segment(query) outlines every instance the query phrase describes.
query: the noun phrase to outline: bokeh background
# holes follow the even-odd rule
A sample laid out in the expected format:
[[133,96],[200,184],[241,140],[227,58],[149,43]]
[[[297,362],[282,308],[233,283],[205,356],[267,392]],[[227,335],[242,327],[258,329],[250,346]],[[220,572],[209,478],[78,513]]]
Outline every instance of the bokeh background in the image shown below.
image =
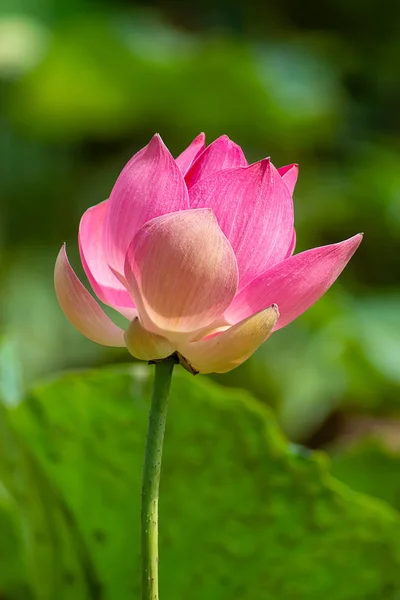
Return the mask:
[[158,131],[175,156],[202,130],[210,141],[225,133],[242,146],[251,161],[270,155],[276,167],[297,161],[301,171],[294,196],[298,251],[344,239],[363,230],[364,242],[331,291],[292,325],[274,335],[246,364],[229,374],[215,378],[220,385],[244,388],[273,410],[281,428],[290,441],[329,452],[335,475],[354,488],[385,500],[396,509],[400,508],[400,116],[400,5],[388,0],[368,4],[359,0],[327,0],[322,6],[293,0],[243,3],[218,0],[194,4],[177,0],[153,2],[66,0],[0,0],[0,313],[4,363],[13,362],[13,381],[4,365],[2,384],[9,396],[16,385],[26,388],[63,370],[132,361],[125,351],[98,347],[73,330],[59,309],[53,290],[53,265],[61,243],[66,240],[74,267],[84,280],[77,253],[77,226],[86,208],[106,198],[124,163]]
[[331,414],[345,409],[380,414],[399,409],[400,363],[400,171],[399,164],[400,124],[399,19],[392,2],[372,4],[364,11],[360,2],[326,2],[322,12],[301,7],[297,2],[254,4],[211,2],[194,6],[179,2],[142,3],[33,0],[2,0],[0,7],[1,158],[0,275],[2,329],[15,340],[26,383],[61,369],[130,359],[125,353],[97,347],[74,332],[59,310],[52,288],[52,265],[61,243],[66,240],[75,266],[79,270],[77,251],[77,226],[84,209],[106,198],[123,164],[158,130],[173,153],[178,154],[199,131],[205,131],[209,142],[225,132],[244,148],[251,161],[270,155],[277,166],[298,161],[301,170],[295,196],[298,251],[344,239],[360,231],[365,232],[365,241],[334,288],[309,312],[270,340],[247,365],[232,374],[233,383],[245,386],[276,407],[284,429],[295,439],[307,440]]

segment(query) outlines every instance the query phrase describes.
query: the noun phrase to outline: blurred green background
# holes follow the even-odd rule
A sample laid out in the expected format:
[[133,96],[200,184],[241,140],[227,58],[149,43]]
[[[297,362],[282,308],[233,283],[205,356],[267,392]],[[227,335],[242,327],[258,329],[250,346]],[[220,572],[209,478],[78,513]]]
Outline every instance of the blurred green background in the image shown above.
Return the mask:
[[[0,0],[0,328],[7,341],[2,350],[2,392],[11,404],[18,392],[63,370],[132,361],[125,351],[99,347],[84,338],[68,324],[55,299],[52,279],[54,262],[62,241],[67,241],[72,264],[83,278],[77,251],[77,226],[84,209],[106,198],[123,164],[158,131],[175,156],[202,130],[209,142],[224,132],[242,146],[251,161],[270,155],[276,167],[297,161],[301,171],[294,196],[298,250],[338,241],[363,230],[364,241],[344,273],[325,297],[293,324],[273,336],[246,364],[229,374],[213,378],[221,385],[244,388],[263,404],[271,407],[280,427],[292,442],[329,451],[334,475],[357,490],[379,498],[397,510],[400,506],[400,167],[400,71],[400,6],[390,0],[366,4],[358,0],[329,0],[322,5],[292,0],[242,3],[219,0],[193,4],[176,0],[153,2],[66,0]],[[376,592],[335,597],[351,600],[380,599],[383,588]],[[311,593],[289,590],[284,598],[315,598]],[[387,598],[400,598],[400,588],[391,583],[385,591]],[[210,592],[207,598],[219,600],[222,596]]]

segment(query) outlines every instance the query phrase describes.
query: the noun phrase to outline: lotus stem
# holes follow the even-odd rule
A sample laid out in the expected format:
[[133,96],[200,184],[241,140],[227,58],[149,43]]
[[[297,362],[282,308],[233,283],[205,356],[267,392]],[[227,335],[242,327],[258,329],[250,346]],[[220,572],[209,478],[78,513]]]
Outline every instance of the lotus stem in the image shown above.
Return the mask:
[[168,404],[168,398],[175,358],[171,357],[155,364],[155,374],[148,429],[143,470],[142,491],[141,524],[142,576],[142,600],[159,600],[158,583],[158,502],[163,446]]

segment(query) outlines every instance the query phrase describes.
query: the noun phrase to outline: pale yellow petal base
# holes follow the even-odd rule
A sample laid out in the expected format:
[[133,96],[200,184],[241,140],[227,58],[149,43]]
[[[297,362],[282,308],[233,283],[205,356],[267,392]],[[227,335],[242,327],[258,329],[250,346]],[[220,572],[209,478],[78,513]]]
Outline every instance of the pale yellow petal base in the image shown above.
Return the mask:
[[241,364],[268,338],[279,317],[278,307],[273,305],[240,322],[221,333],[200,341],[189,343],[178,348],[179,353],[189,362],[193,369],[204,374],[215,372],[222,373],[228,372]]
[[158,360],[166,358],[175,352],[176,348],[166,338],[151,332],[144,328],[138,318],[135,318],[130,324],[124,336],[126,345],[130,353],[136,358],[147,361]]

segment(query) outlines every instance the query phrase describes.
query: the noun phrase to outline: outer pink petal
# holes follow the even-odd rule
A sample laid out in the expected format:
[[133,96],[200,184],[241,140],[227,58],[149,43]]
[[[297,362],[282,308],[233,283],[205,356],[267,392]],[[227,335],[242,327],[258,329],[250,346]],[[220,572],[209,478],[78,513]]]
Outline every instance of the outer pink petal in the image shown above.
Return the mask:
[[125,347],[123,330],[116,326],[103,311],[96,301],[85,288],[77,277],[69,263],[64,245],[61,249],[58,256],[55,267],[54,279],[56,294],[60,305],[64,313],[70,322],[85,336],[96,343],[107,346],[120,347]]
[[101,301],[113,307],[118,310],[122,307],[134,307],[131,297],[127,291],[111,271],[108,265],[109,261],[105,251],[103,235],[103,226],[108,200],[101,203],[88,209],[82,217],[79,228],[79,245],[81,260],[87,276],[94,291]]
[[292,240],[291,244],[285,257],[286,258],[288,258],[292,256],[295,249],[296,243],[296,233],[295,229],[293,229],[293,233]]
[[229,371],[243,363],[269,336],[279,316],[278,307],[274,305],[240,322],[221,333],[200,341],[187,344],[177,347],[179,351],[195,370],[205,374],[214,372],[223,373]]
[[239,168],[222,171],[202,180],[190,189],[190,199],[192,208],[210,207],[214,210],[221,228],[232,244],[238,262],[240,278],[239,289],[244,287],[266,269],[286,258],[293,239],[293,202],[287,187],[268,158],[245,168]]
[[288,188],[292,196],[293,195],[294,189],[297,181],[298,175],[298,164],[290,164],[292,165],[285,166],[278,169],[278,171]]
[[274,302],[279,305],[280,317],[275,329],[280,329],[295,319],[305,311],[325,293],[338,277],[362,241],[362,233],[351,238],[340,243],[312,249],[296,255],[269,269],[238,294],[226,313],[226,317],[230,323],[235,323],[260,310]]
[[[208,209],[182,211],[156,218],[144,225],[137,233],[128,251],[125,266],[125,276],[129,285],[133,288],[138,287],[146,314],[149,318],[160,330],[172,332],[190,333],[208,325],[217,319],[230,304],[236,292],[238,276],[235,256],[228,241],[221,231],[212,211]],[[139,316],[142,316],[138,302]]]
[[194,161],[205,148],[205,133],[200,133],[192,142],[175,160],[183,175],[186,175],[191,166]]
[[157,334],[161,333],[159,328],[152,321],[147,313],[146,309],[138,283],[133,271],[130,271],[129,283],[124,275],[120,274],[111,267],[110,268],[114,274],[124,287],[128,290],[134,301],[137,308],[137,314],[134,316],[140,315],[140,319],[146,329],[151,332]]
[[243,152],[239,146],[230,140],[228,136],[223,135],[210,144],[200,155],[189,170],[185,178],[188,188],[194,185],[199,181],[218,171],[235,167],[247,166],[248,164]]
[[116,182],[110,196],[105,217],[104,230],[105,251],[111,266],[122,274],[126,252],[136,232],[144,223],[157,216],[188,208],[189,204],[187,189],[180,169],[159,136],[155,135],[147,146],[134,155],[124,168]]

